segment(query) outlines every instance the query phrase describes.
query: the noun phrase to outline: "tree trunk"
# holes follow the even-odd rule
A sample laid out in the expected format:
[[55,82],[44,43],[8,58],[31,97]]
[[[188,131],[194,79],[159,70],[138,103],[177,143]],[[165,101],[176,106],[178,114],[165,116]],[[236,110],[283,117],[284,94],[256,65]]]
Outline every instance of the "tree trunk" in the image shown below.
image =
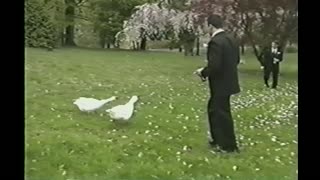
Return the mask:
[[100,30],[99,33],[99,38],[100,46],[103,50],[105,48],[106,40],[106,34],[104,30]]
[[134,50],[138,49],[137,48],[135,41],[132,41],[132,44],[133,48],[132,46],[133,50]]
[[185,55],[189,55],[189,53],[192,57],[194,55],[193,48],[194,50],[195,40],[197,39],[192,39],[188,40],[184,45],[185,51],[186,52]]
[[253,39],[251,35],[251,32],[248,31],[246,32],[247,36],[248,40],[249,40],[254,52],[254,54],[262,67],[263,65],[263,61],[260,56],[260,52],[259,54],[257,47],[256,48],[256,44]]
[[196,55],[199,56],[200,56],[200,39],[201,38],[197,37],[196,44]]
[[190,47],[190,52],[191,56],[194,56],[193,49],[193,47]]
[[76,46],[76,43],[74,41],[74,21],[75,9],[74,4],[75,6],[75,0],[65,0],[65,4],[67,5],[65,12],[66,19],[70,24],[66,27],[65,32],[65,45],[70,46]]
[[188,44],[183,44],[184,56],[188,56],[189,52],[187,45]]
[[263,65],[263,59],[260,59],[263,57],[260,57],[260,54],[256,46],[256,44],[252,44],[254,43],[251,44],[254,51],[254,54],[262,67]]
[[182,52],[182,47],[180,46],[179,48],[179,52]]
[[141,41],[140,48],[140,50],[146,50],[146,46],[147,38],[145,37],[143,37]]
[[190,55],[193,56],[194,55],[193,52],[193,45],[189,43],[185,43],[184,46],[184,55],[186,56]]
[[73,25],[69,25],[66,27],[65,40],[65,45],[70,46],[76,46],[75,42],[74,41],[74,27]]
[[257,48],[255,44],[252,44],[252,47],[254,51],[254,54],[259,61],[260,61],[259,56],[260,58],[260,55]]
[[100,39],[100,46],[103,50],[105,47],[105,40],[104,39]]
[[107,48],[110,49],[111,44],[108,42],[107,44]]
[[244,43],[241,43],[240,46],[241,50],[241,54],[244,55],[245,51],[245,47]]
[[62,47],[65,43],[65,39],[64,35],[65,37],[63,30],[61,33],[61,45]]

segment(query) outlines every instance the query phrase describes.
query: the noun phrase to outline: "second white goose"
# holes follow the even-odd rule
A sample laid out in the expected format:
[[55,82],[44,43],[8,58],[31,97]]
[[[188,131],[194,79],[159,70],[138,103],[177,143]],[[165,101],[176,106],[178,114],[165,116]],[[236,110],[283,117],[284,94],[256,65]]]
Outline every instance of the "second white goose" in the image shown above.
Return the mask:
[[119,105],[107,110],[106,111],[112,119],[117,120],[128,120],[132,117],[134,110],[134,104],[138,101],[138,97],[136,96],[132,96],[132,97],[129,101],[129,102],[123,105]]

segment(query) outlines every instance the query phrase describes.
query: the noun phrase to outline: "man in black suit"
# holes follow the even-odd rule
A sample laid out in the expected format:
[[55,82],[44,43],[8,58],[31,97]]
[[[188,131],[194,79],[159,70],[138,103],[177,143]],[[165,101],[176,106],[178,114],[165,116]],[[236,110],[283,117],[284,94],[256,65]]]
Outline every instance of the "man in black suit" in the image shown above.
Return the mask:
[[213,147],[217,147],[221,150],[228,152],[238,152],[233,122],[230,105],[230,99],[231,95],[241,92],[239,86],[237,65],[239,64],[240,60],[239,46],[232,37],[227,34],[222,28],[223,22],[220,16],[212,15],[208,17],[207,23],[208,21],[209,30],[212,35],[211,39],[208,45],[207,57],[208,63],[206,67],[198,69],[195,73],[199,75],[205,81],[208,77],[211,96],[208,105],[208,114],[210,130],[212,140],[208,143]]
[[279,68],[279,63],[282,62],[283,58],[283,52],[278,42],[272,42],[271,47],[270,46],[265,48],[262,52],[259,59],[261,59],[263,63],[264,73],[264,82],[266,87],[269,87],[268,81],[270,77],[271,72],[273,81],[272,86],[273,89],[276,89],[278,84]]

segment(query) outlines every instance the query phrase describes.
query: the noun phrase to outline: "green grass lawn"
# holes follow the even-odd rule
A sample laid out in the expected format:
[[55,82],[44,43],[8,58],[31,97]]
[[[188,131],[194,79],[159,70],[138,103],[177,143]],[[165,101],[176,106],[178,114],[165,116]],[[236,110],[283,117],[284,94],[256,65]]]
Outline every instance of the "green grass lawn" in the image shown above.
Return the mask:
[[[240,65],[240,81],[242,92],[232,98],[232,108],[241,154],[220,154],[209,150],[207,143],[207,122],[206,109],[209,92],[207,83],[202,83],[199,78],[192,74],[195,69],[204,65],[203,57],[184,57],[183,54],[163,52],[140,52],[79,49],[60,49],[49,52],[45,50],[26,48],[26,78],[26,177],[30,180],[107,180],[133,179],[137,180],[150,179],[185,179],[210,180],[215,179],[256,180],[291,180],[297,178],[297,90],[297,54],[287,54],[281,67],[280,86],[276,92],[263,87],[262,73],[256,60],[250,55],[243,57],[247,63]],[[136,105],[136,111],[129,123],[112,122],[104,111],[113,106],[127,102],[132,95],[138,95],[140,98]],[[81,113],[73,103],[74,99],[82,96],[98,98],[118,97],[118,99],[106,105],[96,114]],[[184,152],[184,146],[191,149]]]

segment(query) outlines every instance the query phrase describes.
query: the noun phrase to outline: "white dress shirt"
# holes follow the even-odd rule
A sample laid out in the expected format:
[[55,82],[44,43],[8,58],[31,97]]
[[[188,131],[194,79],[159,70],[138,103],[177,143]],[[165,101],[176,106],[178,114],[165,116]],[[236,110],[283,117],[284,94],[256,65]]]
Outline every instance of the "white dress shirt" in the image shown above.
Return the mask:
[[211,37],[213,38],[213,37],[219,33],[224,32],[224,30],[220,28],[218,29],[213,33]]

